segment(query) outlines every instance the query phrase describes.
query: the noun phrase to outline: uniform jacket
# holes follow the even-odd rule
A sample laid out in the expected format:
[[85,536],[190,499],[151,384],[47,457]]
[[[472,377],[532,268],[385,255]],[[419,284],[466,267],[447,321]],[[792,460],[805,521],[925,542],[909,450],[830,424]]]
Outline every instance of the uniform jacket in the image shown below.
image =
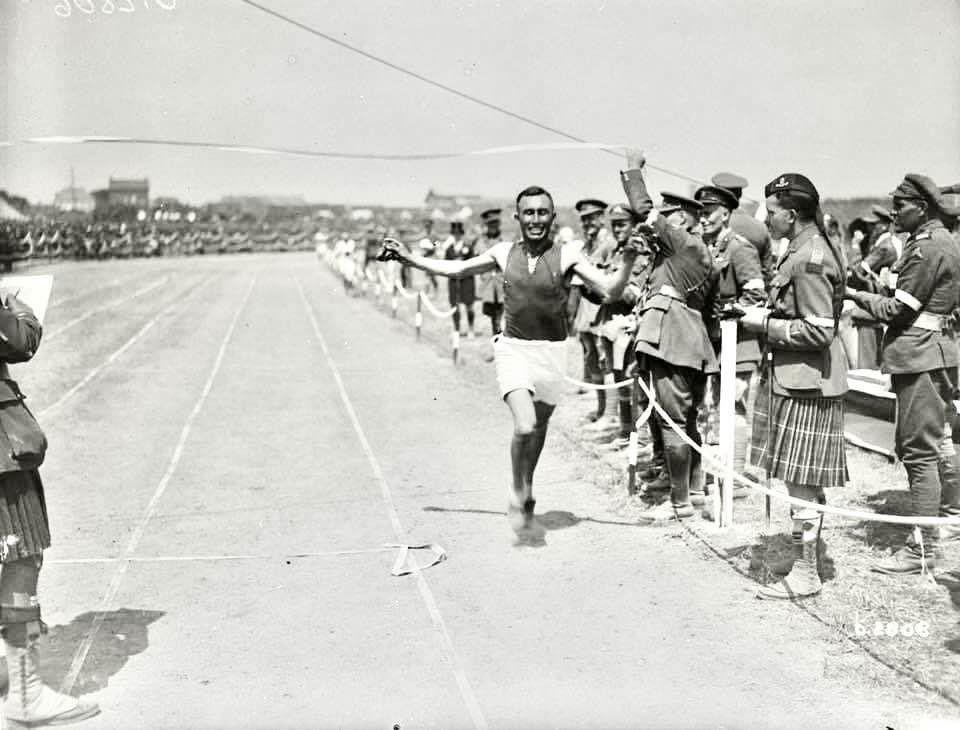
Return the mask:
[[[713,260],[708,331],[715,348],[719,348],[720,332],[719,312],[728,304],[737,304],[743,306],[758,306],[766,302],[766,293],[759,255],[755,247],[729,227],[721,232],[711,250]],[[741,330],[738,334],[737,363],[755,364],[760,362],[761,356],[758,335]]]
[[757,250],[765,280],[767,284],[772,275],[772,270],[775,264],[775,256],[771,239],[765,225],[741,208],[731,212],[729,225],[731,229],[751,243]]
[[[641,255],[634,260],[630,277],[619,300],[601,305],[600,322],[606,322],[616,315],[627,315],[631,313],[645,290],[650,268],[650,263],[647,256]],[[609,274],[617,273],[624,264],[622,255],[620,251],[615,251],[609,259],[607,270]]]
[[848,363],[841,341],[837,336],[836,290],[845,284],[845,262],[838,261],[814,224],[805,228],[791,241],[777,263],[771,281],[768,304],[772,311],[766,327],[766,345],[772,355],[774,393],[794,397],[836,397],[846,393]]
[[673,365],[691,368],[709,373],[718,372],[718,364],[701,314],[706,302],[706,295],[712,270],[712,258],[701,237],[671,223],[663,215],[655,218],[654,227],[659,239],[659,249],[654,257],[648,281],[648,295],[639,307],[639,319],[636,340],[637,353],[655,357]]
[[[573,329],[579,332],[588,332],[599,335],[601,321],[600,316],[601,301],[598,296],[583,283],[580,278],[575,276],[572,281],[570,306],[574,314]],[[603,272],[608,269],[615,245],[611,236],[605,229],[601,229],[593,243],[593,247],[588,250],[584,242],[574,241],[567,245],[581,246],[586,259]]]
[[[504,299],[503,288],[503,273],[497,270],[477,276],[479,288],[478,295],[484,302],[498,302],[502,304]],[[500,242],[500,238],[491,239],[484,235],[476,239],[473,244],[473,249],[476,255],[483,253]]]
[[958,365],[958,354],[955,336],[947,326],[938,331],[919,327],[914,324],[922,312],[947,318],[960,306],[960,249],[939,220],[932,220],[918,228],[905,244],[902,256],[892,268],[897,277],[893,296],[858,291],[852,299],[878,321],[888,323],[881,347],[881,369],[888,373],[918,373]]

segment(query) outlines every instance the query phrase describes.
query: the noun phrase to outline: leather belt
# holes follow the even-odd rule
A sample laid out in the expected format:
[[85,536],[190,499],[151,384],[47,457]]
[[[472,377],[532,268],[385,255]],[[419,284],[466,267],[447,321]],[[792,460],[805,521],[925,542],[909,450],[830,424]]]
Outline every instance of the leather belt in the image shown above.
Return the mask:
[[939,332],[944,329],[944,316],[926,312],[920,312],[912,323],[911,326],[930,331]]

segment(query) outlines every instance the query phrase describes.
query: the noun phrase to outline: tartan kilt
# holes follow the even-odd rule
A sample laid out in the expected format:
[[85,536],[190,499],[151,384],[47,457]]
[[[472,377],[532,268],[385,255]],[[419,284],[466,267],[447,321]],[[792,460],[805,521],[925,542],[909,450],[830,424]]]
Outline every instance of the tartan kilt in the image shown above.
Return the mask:
[[38,555],[51,545],[48,519],[43,487],[38,470],[11,472],[0,474],[0,540],[6,542],[7,536],[15,536],[19,539],[14,546],[7,544],[5,551],[0,544],[0,557],[4,563]]
[[[843,487],[848,479],[844,435],[844,401],[842,397],[828,398],[795,398],[773,394],[772,409],[768,407],[768,391],[763,379],[757,393],[753,414],[750,456],[750,463],[764,470],[769,468],[772,476],[792,484],[822,487]],[[772,410],[771,444],[767,444],[767,425]]]

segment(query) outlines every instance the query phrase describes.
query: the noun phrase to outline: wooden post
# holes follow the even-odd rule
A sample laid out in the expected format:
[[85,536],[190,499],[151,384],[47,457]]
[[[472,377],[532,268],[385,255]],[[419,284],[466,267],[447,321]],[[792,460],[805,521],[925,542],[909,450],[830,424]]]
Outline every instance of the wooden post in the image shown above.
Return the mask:
[[628,454],[628,495],[634,495],[637,493],[637,470],[639,443],[638,428],[637,424],[639,416],[639,374],[635,371],[633,378],[631,397],[631,430],[629,439]]
[[[773,390],[772,384],[773,378],[773,354],[769,347],[766,356],[766,375],[767,381],[766,385],[767,405],[766,445],[766,451],[768,459],[768,465],[765,471],[765,486],[769,491],[771,487],[772,465],[772,447],[773,427],[772,423],[773,415],[773,406],[772,402]],[[769,536],[771,532],[771,498],[769,494],[764,494],[764,510],[762,526],[762,534]]]
[[415,318],[416,339],[419,341],[421,338],[421,330],[423,321],[422,308],[422,302],[424,294],[422,290],[418,290]]
[[723,469],[720,493],[720,507],[718,523],[719,528],[732,526],[733,514],[734,464],[736,416],[735,415],[737,334],[738,323],[736,319],[721,320],[720,387],[719,420],[719,453]]

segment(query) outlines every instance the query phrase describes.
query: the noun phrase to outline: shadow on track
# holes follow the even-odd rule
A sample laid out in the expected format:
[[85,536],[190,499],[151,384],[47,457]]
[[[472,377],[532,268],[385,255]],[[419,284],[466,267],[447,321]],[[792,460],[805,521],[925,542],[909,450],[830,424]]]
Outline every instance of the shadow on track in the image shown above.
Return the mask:
[[[143,652],[148,646],[148,626],[166,614],[161,611],[155,611],[123,608],[106,613],[77,679],[71,691],[72,695],[82,695],[106,688],[109,683],[109,678],[121,670],[129,657]],[[41,675],[46,684],[58,688],[69,671],[76,649],[82,644],[98,612],[86,612],[76,617],[67,625],[50,626],[47,634],[41,641],[42,653]]]
[[[568,528],[586,522],[598,524],[638,527],[638,523],[597,519],[592,517],[581,517],[571,512],[563,510],[552,510],[535,516],[539,523],[547,530],[556,530]],[[505,517],[507,513],[493,510],[444,508],[433,506],[425,506],[422,511],[433,512],[483,514],[501,517]]]

